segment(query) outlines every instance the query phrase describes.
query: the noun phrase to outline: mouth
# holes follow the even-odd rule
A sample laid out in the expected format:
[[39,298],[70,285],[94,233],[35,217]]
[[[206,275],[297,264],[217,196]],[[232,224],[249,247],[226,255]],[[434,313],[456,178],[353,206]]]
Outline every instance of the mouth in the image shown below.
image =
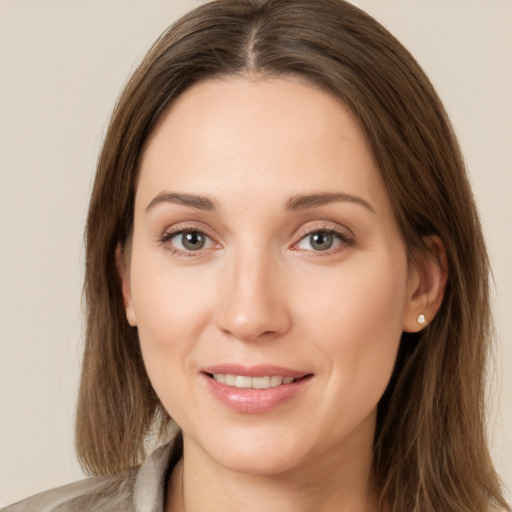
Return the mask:
[[237,388],[266,389],[278,387],[290,384],[307,377],[312,374],[309,374],[298,377],[276,375],[272,375],[253,377],[246,375],[241,375],[221,373],[206,373],[207,376],[219,383],[232,387]]
[[283,404],[293,401],[295,397],[302,394],[311,386],[314,379],[314,373],[268,364],[246,366],[244,365],[227,363],[209,366],[200,370],[208,391],[221,404],[229,409],[239,413],[265,413],[277,409]]
[[314,373],[268,364],[246,366],[244,365],[227,363],[212,366],[202,369],[201,373],[211,396],[223,405],[234,411],[241,413],[266,413],[278,408],[283,404],[293,401],[296,396],[301,395],[310,388],[314,379]]

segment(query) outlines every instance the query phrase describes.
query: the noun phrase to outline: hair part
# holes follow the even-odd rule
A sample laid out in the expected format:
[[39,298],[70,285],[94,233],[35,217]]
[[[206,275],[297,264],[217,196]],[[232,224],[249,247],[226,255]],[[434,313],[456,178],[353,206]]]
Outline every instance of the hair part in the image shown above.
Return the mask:
[[359,120],[380,170],[411,258],[426,254],[425,237],[437,234],[446,248],[449,272],[444,301],[437,316],[420,334],[403,334],[393,376],[379,404],[373,463],[373,483],[383,509],[413,512],[487,511],[489,504],[508,510],[486,444],[484,409],[484,373],[491,340],[489,293],[489,265],[478,217],[459,148],[443,106],[427,77],[407,50],[375,20],[344,0],[218,0],[202,6],[181,18],[159,38],[129,81],[115,107],[99,160],[90,204],[86,232],[86,272],[84,288],[87,320],[86,341],[76,423],[76,441],[79,458],[87,471],[98,474],[118,472],[139,463],[145,456],[144,443],[150,433],[163,432],[171,420],[152,388],[143,363],[136,330],[127,324],[115,258],[117,246],[126,247],[132,230],[134,202],[140,160],[146,143],[163,113],[184,90],[200,81],[230,76],[255,78],[296,76],[325,91],[349,107]]

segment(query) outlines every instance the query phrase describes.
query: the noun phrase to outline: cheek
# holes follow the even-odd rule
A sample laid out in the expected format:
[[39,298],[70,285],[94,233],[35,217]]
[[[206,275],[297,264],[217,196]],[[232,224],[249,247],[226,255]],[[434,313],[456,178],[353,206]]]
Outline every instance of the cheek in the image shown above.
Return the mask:
[[310,319],[311,327],[316,327],[319,333],[326,329],[333,332],[333,343],[338,334],[343,339],[364,337],[364,333],[375,332],[378,338],[386,339],[388,331],[401,333],[403,316],[407,293],[407,264],[394,263],[388,260],[375,263],[368,258],[338,270],[311,275],[310,279],[302,277],[297,279],[302,290],[296,290],[295,294],[303,298],[298,304],[301,308],[303,316]]
[[358,408],[376,404],[386,387],[393,369],[402,332],[403,316],[407,292],[407,268],[405,257],[398,254],[395,259],[390,258],[377,264],[362,260],[360,265],[354,265],[325,280],[324,287],[317,280],[315,287],[311,286],[307,301],[302,304],[302,317],[311,319],[303,322],[307,330],[306,339],[316,340],[316,349],[321,352],[330,366],[329,373],[332,393],[342,393],[344,402],[349,407]]
[[156,283],[146,283],[139,288],[138,300],[135,304],[138,316],[138,333],[143,361],[152,386],[168,414],[182,426],[187,427],[187,422],[197,416],[201,409],[193,401],[194,394],[190,384],[194,379],[194,367],[190,364],[191,356],[200,328],[201,306],[191,293],[174,282],[171,289],[167,284],[165,278]]
[[189,356],[205,327],[212,302],[207,276],[192,267],[184,268],[174,271],[165,258],[138,258],[135,253],[132,265],[131,285],[133,306],[137,319],[137,326],[143,359],[149,376],[157,392],[169,385],[169,380],[184,381],[179,376],[184,373],[190,373],[194,369],[187,367]]

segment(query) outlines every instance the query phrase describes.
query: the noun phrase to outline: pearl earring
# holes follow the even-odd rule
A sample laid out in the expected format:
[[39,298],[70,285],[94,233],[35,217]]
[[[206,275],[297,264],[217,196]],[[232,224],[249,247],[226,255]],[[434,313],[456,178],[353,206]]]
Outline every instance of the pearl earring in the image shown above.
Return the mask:
[[417,318],[417,320],[418,324],[423,325],[427,322],[426,321],[424,314],[419,314]]

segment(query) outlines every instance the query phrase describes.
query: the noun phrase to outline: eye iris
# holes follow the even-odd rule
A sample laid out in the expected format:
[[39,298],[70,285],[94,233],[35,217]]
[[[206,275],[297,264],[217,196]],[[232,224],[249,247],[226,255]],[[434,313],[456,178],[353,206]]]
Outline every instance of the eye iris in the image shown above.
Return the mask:
[[318,232],[310,235],[310,243],[311,247],[315,250],[327,250],[332,247],[334,238],[332,234],[327,232]]
[[198,250],[204,247],[205,243],[206,243],[206,239],[205,235],[199,232],[194,231],[190,231],[182,234],[182,243],[185,248],[189,250]]

